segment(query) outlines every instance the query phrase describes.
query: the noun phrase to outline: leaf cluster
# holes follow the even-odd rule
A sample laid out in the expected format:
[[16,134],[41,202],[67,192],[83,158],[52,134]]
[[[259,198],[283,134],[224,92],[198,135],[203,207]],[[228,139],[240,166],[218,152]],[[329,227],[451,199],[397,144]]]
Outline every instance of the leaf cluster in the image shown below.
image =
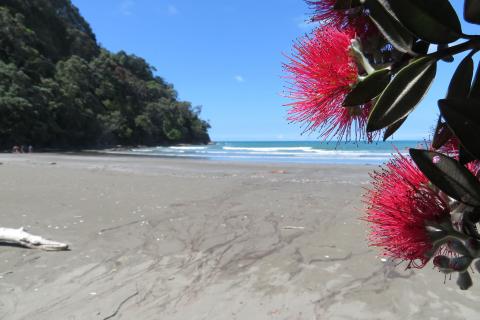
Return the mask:
[[[464,165],[480,158],[480,142],[478,138],[480,130],[480,67],[474,72],[473,56],[480,50],[480,35],[465,35],[462,30],[460,20],[449,0],[366,0],[361,4],[351,4],[356,6],[364,5],[372,21],[377,27],[383,37],[401,54],[361,80],[346,98],[344,104],[347,108],[374,99],[375,103],[368,120],[367,128],[369,132],[386,129],[384,139],[388,138],[400,127],[426,94],[435,78],[439,61],[453,62],[453,55],[466,52],[466,56],[459,64],[450,82],[445,98],[438,101],[440,116],[432,145],[433,149],[441,149],[445,144],[453,139],[460,144],[459,164]],[[465,0],[463,16],[467,22],[480,24],[480,0]],[[428,48],[437,45],[437,50],[429,53]],[[440,188],[449,189],[442,183],[438,182]],[[451,46],[454,41],[464,41]],[[427,175],[432,173],[425,169]]]
[[[455,206],[454,212],[461,217],[458,223],[462,230],[456,230],[458,238],[469,237],[475,243],[480,243],[480,235],[477,230],[477,225],[480,220],[480,185],[478,173],[480,169],[480,65],[475,70],[473,57],[480,51],[480,35],[468,35],[463,32],[460,19],[449,0],[365,0],[358,3],[349,2],[352,7],[363,5],[371,20],[377,27],[381,35],[393,48],[399,54],[387,56],[376,50],[380,58],[370,59],[377,69],[361,80],[345,99],[344,106],[349,107],[373,100],[374,106],[368,118],[367,132],[384,130],[384,139],[388,138],[398,130],[426,94],[436,76],[437,65],[442,61],[450,63],[454,61],[454,56],[461,53],[466,53],[465,57],[460,61],[452,77],[444,99],[438,100],[438,110],[440,114],[430,150],[411,149],[410,154],[417,166],[431,182],[432,188],[436,188],[450,200]],[[454,269],[454,260],[442,256],[437,259],[441,270],[461,271],[459,286],[466,290],[471,284],[466,268]],[[480,0],[465,0],[463,16],[466,22],[480,24]],[[480,251],[470,248],[463,250],[454,250],[467,266],[480,255]],[[375,50],[366,48],[365,55]],[[344,1],[336,1],[344,5]]]

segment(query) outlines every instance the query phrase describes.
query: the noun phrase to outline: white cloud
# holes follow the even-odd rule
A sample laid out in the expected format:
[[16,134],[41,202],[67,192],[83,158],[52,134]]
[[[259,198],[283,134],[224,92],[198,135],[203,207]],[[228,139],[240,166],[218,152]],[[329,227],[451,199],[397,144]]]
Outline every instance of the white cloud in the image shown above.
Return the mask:
[[122,0],[119,6],[119,10],[121,14],[128,16],[133,14],[132,10],[135,5],[135,2],[132,0]]
[[167,11],[168,15],[172,15],[170,16],[176,15],[180,12],[178,10],[174,5],[170,4],[169,6],[168,4]]
[[244,80],[243,76],[239,75],[235,75],[237,76],[234,76],[234,78],[237,82],[241,83],[245,82],[245,78]]

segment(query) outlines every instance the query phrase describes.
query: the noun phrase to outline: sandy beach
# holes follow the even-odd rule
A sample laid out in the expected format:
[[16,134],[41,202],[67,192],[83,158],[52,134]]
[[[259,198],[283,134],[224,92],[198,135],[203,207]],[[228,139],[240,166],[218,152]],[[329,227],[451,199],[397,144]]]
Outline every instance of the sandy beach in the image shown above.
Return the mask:
[[422,271],[412,271],[381,258],[377,249],[369,248],[365,240],[367,227],[359,218],[362,212],[361,196],[373,166],[262,164],[150,158],[142,157],[44,154],[20,155],[0,154],[0,226],[15,228],[23,226],[31,233],[68,243],[72,250],[64,252],[45,252],[9,246],[0,246],[0,319],[151,319],[174,320],[267,319],[477,319],[480,312],[480,277],[474,273],[474,287],[466,293],[457,289],[455,276],[444,284],[444,276],[429,265]]

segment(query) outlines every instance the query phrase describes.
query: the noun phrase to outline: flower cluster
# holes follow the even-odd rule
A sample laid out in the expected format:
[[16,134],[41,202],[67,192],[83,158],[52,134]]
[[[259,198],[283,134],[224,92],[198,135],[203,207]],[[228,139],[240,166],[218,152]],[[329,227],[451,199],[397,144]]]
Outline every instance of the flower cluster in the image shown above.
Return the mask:
[[307,4],[313,9],[313,15],[311,20],[315,22],[320,22],[321,25],[326,25],[340,29],[338,30],[349,29],[354,30],[357,36],[361,38],[365,38],[373,34],[378,33],[377,29],[371,21],[362,6],[346,9],[335,9],[336,0],[326,0],[316,1],[306,0]]
[[[344,107],[343,102],[365,73],[372,70],[366,57],[360,58],[359,48],[364,41],[370,47],[372,36],[381,37],[376,28],[370,20],[365,9],[362,5],[339,9],[335,7],[336,0],[306,1],[314,11],[312,20],[319,22],[320,26],[309,35],[302,38],[295,43],[293,52],[288,61],[284,66],[287,72],[287,77],[290,81],[287,90],[287,97],[295,101],[286,105],[291,107],[288,119],[293,122],[299,122],[305,125],[305,131],[319,131],[320,137],[324,139],[350,140],[352,138],[356,140],[366,139],[371,142],[377,134],[366,133],[366,126],[373,102],[368,102],[362,105],[351,107]],[[354,51],[352,42],[358,43]]]
[[[438,150],[440,152],[456,159],[459,160],[460,156],[460,142],[457,137],[453,136],[444,143]],[[472,173],[473,175],[478,176],[480,175],[480,162],[479,160],[475,160],[468,163],[466,166]]]
[[433,243],[426,226],[438,224],[450,218],[450,210],[445,198],[440,196],[439,192],[429,184],[429,180],[425,176],[416,166],[411,159],[399,154],[392,159],[381,171],[377,171],[372,174],[372,186],[365,195],[365,201],[368,207],[364,219],[369,222],[371,231],[369,238],[371,245],[383,248],[385,255],[395,259],[400,259],[408,262],[408,267],[423,267],[433,254]]
[[[304,124],[306,131],[317,131],[323,139],[354,140],[367,139],[370,143],[384,130],[390,135],[398,128],[399,118],[383,122],[388,128],[372,133],[366,131],[369,117],[376,100],[378,104],[367,128],[382,128],[373,124],[381,113],[386,118],[395,114],[394,108],[409,104],[408,99],[392,101],[392,94],[398,94],[399,88],[408,87],[403,92],[421,90],[412,79],[403,84],[413,69],[404,67],[405,63],[428,51],[429,38],[435,39],[435,35],[422,33],[405,24],[404,28],[416,36],[411,39],[406,32],[400,42],[396,42],[387,25],[398,17],[397,23],[404,24],[400,14],[396,14],[401,2],[394,7],[391,3],[376,2],[327,0],[306,0],[314,12],[312,20],[318,22],[318,27],[310,34],[295,42],[293,52],[284,65],[288,78],[287,97],[291,98],[288,120]],[[407,262],[408,267],[422,268],[432,257],[436,267],[444,273],[459,272],[459,287],[465,290],[471,286],[471,280],[467,270],[473,261],[480,256],[479,208],[471,206],[473,202],[464,203],[463,192],[480,203],[478,192],[479,184],[459,166],[463,165],[480,180],[480,161],[466,151],[461,144],[465,137],[458,139],[450,129],[451,123],[443,122],[439,119],[434,140],[426,149],[431,151],[435,150],[458,161],[435,162],[443,157],[435,154],[412,151],[415,161],[423,161],[422,172],[410,157],[398,153],[391,161],[371,175],[373,181],[364,198],[367,207],[364,219],[370,226],[369,240],[371,245],[382,248],[385,256]],[[432,162],[425,162],[423,155],[434,157]],[[441,56],[429,56],[428,63]],[[452,54],[440,49],[436,54]],[[475,265],[480,272],[480,260]],[[448,177],[443,180],[434,174]],[[426,176],[434,179],[436,186]],[[472,86],[472,93],[479,88]]]
[[367,136],[365,130],[367,119],[371,108],[371,104],[347,108],[342,105],[346,96],[357,82],[359,75],[359,70],[355,60],[350,51],[350,47],[354,34],[351,30],[339,30],[333,27],[324,27],[316,30],[313,34],[298,41],[294,46],[295,53],[284,66],[288,74],[286,78],[290,79],[290,84],[288,96],[295,101],[290,104],[289,121],[307,123],[306,131],[313,130],[319,130],[323,138],[337,136],[340,141],[344,138],[349,139],[353,130],[356,139],[361,139]]

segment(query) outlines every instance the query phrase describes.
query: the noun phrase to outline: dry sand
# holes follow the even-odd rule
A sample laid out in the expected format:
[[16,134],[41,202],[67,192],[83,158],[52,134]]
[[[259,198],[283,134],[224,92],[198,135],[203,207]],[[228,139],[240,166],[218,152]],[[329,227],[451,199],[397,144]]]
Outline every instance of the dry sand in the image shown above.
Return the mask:
[[239,164],[152,158],[40,154],[34,155],[0,155],[0,225],[4,227],[26,227],[30,232],[71,244],[71,252],[43,252],[8,246],[0,247],[0,319],[159,319],[163,320],[272,319],[478,319],[480,311],[480,284],[478,274],[474,275],[474,287],[465,293],[457,289],[454,280],[443,283],[445,277],[429,266],[417,273],[378,258],[378,251],[366,245],[366,224],[360,221],[362,188],[368,183],[369,166]]

